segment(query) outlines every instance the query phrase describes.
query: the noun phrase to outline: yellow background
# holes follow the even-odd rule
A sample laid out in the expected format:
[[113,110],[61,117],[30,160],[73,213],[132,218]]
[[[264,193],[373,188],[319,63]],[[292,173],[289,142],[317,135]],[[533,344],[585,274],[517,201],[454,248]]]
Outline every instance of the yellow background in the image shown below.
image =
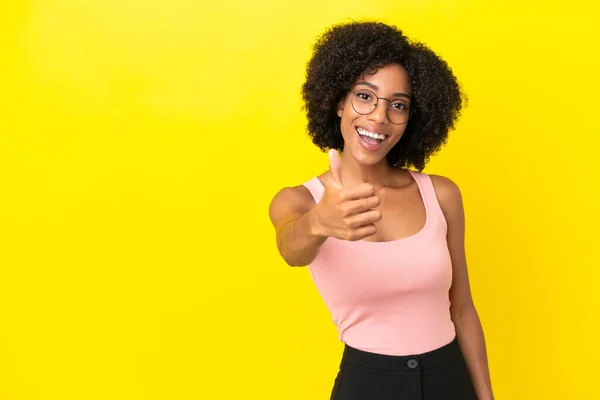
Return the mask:
[[598,145],[598,6],[579,1],[380,1],[213,2],[192,0],[7,1],[1,15],[0,216],[0,399],[327,399],[343,347],[305,268],[288,268],[278,256],[267,210],[270,199],[283,186],[299,184],[327,168],[327,157],[309,142],[299,92],[313,41],[329,25],[354,19],[377,19],[400,26],[409,36],[427,43],[449,62],[471,100],[447,146],[424,171],[452,177],[463,190],[467,219],[467,253],[474,296],[486,334],[496,399],[592,399],[597,397],[598,329]]

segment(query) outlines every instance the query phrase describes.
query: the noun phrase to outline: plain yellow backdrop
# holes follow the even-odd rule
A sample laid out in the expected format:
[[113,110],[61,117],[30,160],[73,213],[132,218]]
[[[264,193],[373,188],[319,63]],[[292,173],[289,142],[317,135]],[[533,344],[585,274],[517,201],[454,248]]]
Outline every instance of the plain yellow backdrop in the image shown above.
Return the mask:
[[467,218],[467,254],[473,293],[485,332],[496,399],[591,399],[597,397],[598,282],[598,145],[598,6],[581,1],[478,1],[474,0],[389,2],[307,0],[296,2],[157,0],[34,0],[9,2],[2,7],[0,44],[0,400],[60,399],[327,399],[343,347],[306,268],[288,268],[277,253],[268,214],[268,202],[281,187],[300,184],[327,168],[327,156],[312,145],[306,133],[300,90],[313,41],[328,25],[352,20],[375,19],[400,26],[409,36],[426,43],[448,61],[471,100],[448,144],[424,170],[452,178],[462,188]]

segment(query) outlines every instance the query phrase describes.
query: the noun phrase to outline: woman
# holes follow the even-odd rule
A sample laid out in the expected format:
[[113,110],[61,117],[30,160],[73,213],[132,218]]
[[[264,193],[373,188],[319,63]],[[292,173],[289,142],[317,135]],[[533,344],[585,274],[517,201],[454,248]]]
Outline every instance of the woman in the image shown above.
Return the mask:
[[298,186],[283,188],[273,199],[270,206],[270,218],[275,228],[278,248],[285,261],[292,266],[308,265],[314,281],[329,309],[345,346],[340,367],[331,395],[331,400],[452,399],[493,399],[483,331],[471,297],[464,246],[464,213],[459,187],[449,178],[421,173],[432,154],[441,148],[460,113],[464,97],[455,78],[446,63],[424,45],[409,40],[395,27],[373,22],[354,22],[332,27],[316,42],[302,92],[308,119],[308,131],[314,143],[324,151],[329,149],[330,169]]

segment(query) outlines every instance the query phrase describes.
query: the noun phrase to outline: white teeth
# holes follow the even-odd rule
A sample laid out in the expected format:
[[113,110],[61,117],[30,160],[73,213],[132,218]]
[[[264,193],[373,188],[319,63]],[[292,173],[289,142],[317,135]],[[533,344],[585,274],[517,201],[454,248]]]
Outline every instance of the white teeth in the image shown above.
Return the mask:
[[361,128],[357,128],[358,133],[361,135],[368,136],[372,138],[384,140],[386,136],[382,134],[373,133],[369,131],[367,131]]

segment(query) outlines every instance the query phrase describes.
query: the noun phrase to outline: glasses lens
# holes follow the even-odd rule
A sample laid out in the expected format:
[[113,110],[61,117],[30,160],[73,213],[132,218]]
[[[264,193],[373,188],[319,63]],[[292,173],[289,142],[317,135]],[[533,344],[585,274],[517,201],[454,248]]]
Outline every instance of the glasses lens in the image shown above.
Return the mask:
[[394,101],[389,105],[388,110],[388,117],[390,121],[395,124],[403,124],[407,122],[410,116],[410,106],[407,102],[399,101]]
[[368,114],[372,112],[376,107],[377,99],[376,95],[372,92],[368,90],[361,89],[353,91],[352,100],[352,105],[355,111],[360,114]]

